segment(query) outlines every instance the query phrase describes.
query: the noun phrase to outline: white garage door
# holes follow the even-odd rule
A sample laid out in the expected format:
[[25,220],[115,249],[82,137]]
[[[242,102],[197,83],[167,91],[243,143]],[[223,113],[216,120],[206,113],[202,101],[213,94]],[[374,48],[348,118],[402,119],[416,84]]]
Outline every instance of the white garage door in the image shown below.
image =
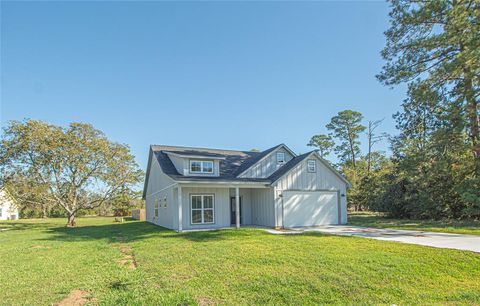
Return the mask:
[[284,210],[284,227],[288,228],[293,227],[309,226],[335,224],[339,224],[339,214],[338,195],[336,191],[286,191],[283,192]]

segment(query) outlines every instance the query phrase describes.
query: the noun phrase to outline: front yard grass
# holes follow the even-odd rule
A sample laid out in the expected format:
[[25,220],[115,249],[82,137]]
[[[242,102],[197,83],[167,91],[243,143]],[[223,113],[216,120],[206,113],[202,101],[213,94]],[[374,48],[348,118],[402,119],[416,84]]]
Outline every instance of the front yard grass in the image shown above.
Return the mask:
[[249,229],[178,233],[143,222],[133,221],[114,223],[112,218],[80,218],[76,228],[64,228],[65,219],[27,220],[0,223],[0,242],[0,305],[46,305],[58,303],[73,291],[86,292],[90,304],[114,305],[259,304],[290,304],[294,305],[333,304],[365,305],[382,304],[388,305],[437,304],[480,304],[480,255],[475,253],[350,237],[331,236],[314,233],[299,235],[272,235],[260,229]]
[[476,235],[480,235],[480,221],[467,221],[445,220],[421,220],[401,219],[387,218],[383,213],[367,212],[354,212],[348,214],[348,225],[352,225],[369,227],[414,230],[437,232],[465,234]]

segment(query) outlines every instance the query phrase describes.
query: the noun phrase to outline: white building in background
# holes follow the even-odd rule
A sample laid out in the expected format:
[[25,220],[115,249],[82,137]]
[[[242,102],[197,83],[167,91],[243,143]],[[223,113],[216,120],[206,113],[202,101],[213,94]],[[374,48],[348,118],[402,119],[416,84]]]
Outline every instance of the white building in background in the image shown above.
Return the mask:
[[14,200],[4,189],[0,189],[0,220],[15,220],[19,218],[19,212],[16,204]]

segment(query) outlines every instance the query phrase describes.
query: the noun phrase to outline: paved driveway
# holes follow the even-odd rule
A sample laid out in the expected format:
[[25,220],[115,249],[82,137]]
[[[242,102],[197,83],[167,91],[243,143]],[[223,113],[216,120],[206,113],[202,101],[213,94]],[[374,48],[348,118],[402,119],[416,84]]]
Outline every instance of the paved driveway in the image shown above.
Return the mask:
[[471,251],[480,253],[480,236],[470,235],[430,232],[407,230],[403,230],[383,229],[343,225],[338,225],[334,226],[326,226],[298,229],[294,229],[294,231],[315,231],[338,235],[362,237],[380,240],[400,242],[427,246]]

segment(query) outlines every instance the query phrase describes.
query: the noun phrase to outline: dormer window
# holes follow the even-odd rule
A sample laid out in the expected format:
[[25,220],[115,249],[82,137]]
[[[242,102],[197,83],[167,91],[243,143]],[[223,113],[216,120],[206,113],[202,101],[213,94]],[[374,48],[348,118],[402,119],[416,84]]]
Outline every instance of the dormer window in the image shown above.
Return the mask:
[[285,153],[283,152],[277,152],[276,155],[277,160],[277,164],[284,164],[285,162]]
[[212,174],[213,172],[213,161],[212,161],[191,160],[190,161],[190,173],[201,173]]

